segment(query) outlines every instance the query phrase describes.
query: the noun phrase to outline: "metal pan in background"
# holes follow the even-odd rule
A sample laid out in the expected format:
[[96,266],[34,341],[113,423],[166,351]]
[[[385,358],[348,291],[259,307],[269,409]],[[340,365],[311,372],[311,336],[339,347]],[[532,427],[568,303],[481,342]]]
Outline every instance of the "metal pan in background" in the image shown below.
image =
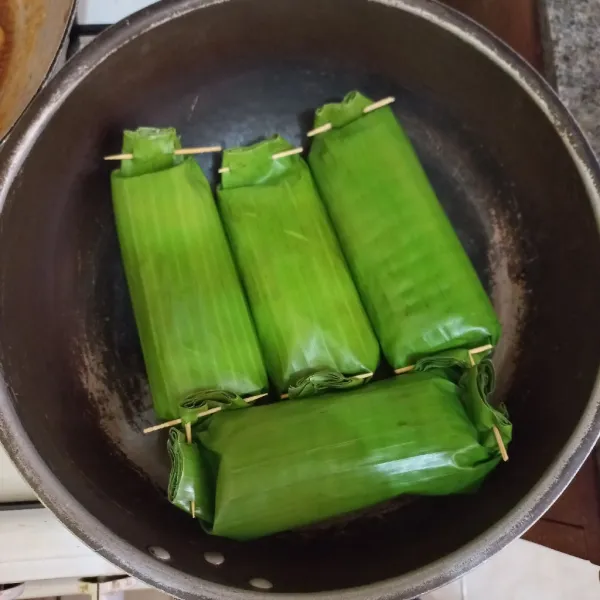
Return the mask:
[[75,15],[76,0],[0,0],[0,141],[5,137],[40,88],[48,78],[67,43],[69,30]]

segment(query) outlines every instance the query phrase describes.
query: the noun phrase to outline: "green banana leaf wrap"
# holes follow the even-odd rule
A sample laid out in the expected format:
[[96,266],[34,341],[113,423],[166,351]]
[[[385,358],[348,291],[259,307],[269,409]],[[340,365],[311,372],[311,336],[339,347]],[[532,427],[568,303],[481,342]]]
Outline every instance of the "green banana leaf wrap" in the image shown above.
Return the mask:
[[191,513],[193,501],[195,508],[194,516],[204,521],[212,522],[214,509],[212,494],[206,492],[212,487],[212,479],[196,443],[188,444],[184,433],[178,429],[172,428],[169,433],[168,444],[168,451],[171,461],[171,468],[168,489],[168,498],[170,502],[185,512]]
[[489,405],[487,398],[493,387],[493,367],[487,358],[474,367],[467,367],[460,358],[448,361],[445,357],[436,364],[433,360],[417,364],[417,372],[373,383],[345,392],[239,410],[220,412],[198,422],[193,429],[204,466],[211,474],[211,481],[202,483],[203,502],[214,507],[213,519],[203,519],[203,527],[212,534],[240,540],[245,540],[300,527],[371,506],[403,494],[441,495],[473,491],[502,458],[491,431],[495,424],[507,446],[512,436],[512,427],[505,414]]
[[388,106],[366,114],[362,110],[373,102],[358,92],[352,92],[340,103],[326,105],[316,111],[315,128],[331,122],[333,129],[314,137],[309,156],[309,164],[323,200],[326,205],[358,288],[386,358],[394,368],[402,368],[429,354],[457,347],[472,348],[497,343],[501,330],[497,317],[469,259],[436,197],[409,139]]
[[272,155],[293,148],[288,142],[277,136],[249,147],[226,150],[223,157],[223,167],[230,170],[223,174],[218,193],[220,210],[247,293],[270,377],[279,390],[283,391],[300,377],[324,370],[347,376],[372,372],[378,365],[379,347],[306,164],[299,155],[273,160]]
[[173,155],[180,143],[175,130],[143,128],[124,132],[123,153],[133,153],[133,159],[122,161],[121,168],[112,173],[111,181],[114,210],[121,251],[156,414],[159,419],[173,419],[179,417],[179,405],[189,392],[199,389],[222,389],[242,395],[254,394],[267,387],[268,382],[256,335],[244,294],[209,185],[195,160]]
[[[170,428],[167,446],[171,464],[171,468],[168,489],[168,498],[171,503],[188,513],[195,507],[194,516],[205,522],[212,522],[214,511],[214,493],[207,493],[213,486],[210,469],[201,455],[198,445],[194,443],[188,443],[185,434],[179,428]],[[202,413],[215,408],[219,408],[224,411],[250,408],[248,404],[239,396],[229,392],[218,390],[199,390],[189,394],[180,405],[180,417],[184,425],[188,423],[194,425],[202,418]]]

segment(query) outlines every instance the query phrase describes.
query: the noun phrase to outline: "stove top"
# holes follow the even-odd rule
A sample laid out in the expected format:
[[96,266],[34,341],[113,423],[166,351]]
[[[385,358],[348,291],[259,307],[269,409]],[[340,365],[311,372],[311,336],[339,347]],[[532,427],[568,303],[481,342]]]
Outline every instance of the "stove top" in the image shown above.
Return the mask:
[[128,16],[134,12],[158,1],[156,0],[79,0],[77,15],[77,23],[84,26],[99,26],[112,24]]
[[71,35],[71,41],[68,51],[68,58],[89,43],[96,35],[109,26],[137,11],[161,0],[79,0],[76,18]]

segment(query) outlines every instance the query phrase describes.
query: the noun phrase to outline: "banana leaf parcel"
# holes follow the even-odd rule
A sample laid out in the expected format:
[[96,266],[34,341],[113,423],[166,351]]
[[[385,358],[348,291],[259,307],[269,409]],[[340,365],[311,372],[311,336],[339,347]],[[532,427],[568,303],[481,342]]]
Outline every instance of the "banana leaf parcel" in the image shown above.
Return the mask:
[[[493,430],[495,426],[507,446],[512,436],[512,427],[505,413],[490,406],[487,399],[494,386],[494,370],[488,358],[471,368],[464,360],[448,354],[439,361],[436,356],[417,363],[416,372],[373,383],[345,392],[237,410],[225,410],[197,422],[194,427],[194,443],[186,445],[182,434],[175,429],[168,446],[173,460],[169,496],[175,504],[190,513],[191,500],[203,509],[195,511],[205,529],[212,534],[239,540],[246,540],[301,527],[378,504],[402,494],[423,495],[444,495],[474,491],[501,459]],[[237,408],[229,402],[224,408]]]
[[309,395],[325,389],[352,387],[359,381],[348,376],[371,373],[376,367],[379,357],[379,347],[306,164],[298,154],[273,160],[272,155],[290,150],[293,146],[277,136],[252,146],[224,151],[224,172],[218,192],[221,213],[248,296],[269,375],[279,390],[283,391],[292,386],[295,395]]
[[242,395],[253,394],[267,387],[268,382],[253,324],[209,185],[200,168],[192,158],[183,158],[172,154],[181,145],[174,129],[141,129],[124,133],[123,153],[133,153],[133,159],[123,160],[120,169],[113,172],[111,179],[113,202],[119,242],[156,414],[161,420],[179,417],[179,405],[188,394],[197,389],[222,389]]
[[309,157],[309,162],[322,198],[326,205],[358,288],[386,358],[397,369],[412,364],[419,358],[451,348],[464,347],[471,348],[496,343],[500,335],[500,326],[491,304],[466,253],[441,207],[411,144],[389,107],[362,113],[373,102],[358,92],[351,92],[341,103],[325,105],[316,112],[315,127],[331,124],[331,129],[314,137]]

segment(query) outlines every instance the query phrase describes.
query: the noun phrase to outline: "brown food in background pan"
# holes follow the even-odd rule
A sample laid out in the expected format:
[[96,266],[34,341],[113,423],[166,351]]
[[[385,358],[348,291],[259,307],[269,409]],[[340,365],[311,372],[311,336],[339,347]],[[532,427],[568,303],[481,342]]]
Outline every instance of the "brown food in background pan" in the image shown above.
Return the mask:
[[63,43],[66,38],[75,10],[75,0],[0,0],[0,141],[6,135],[51,72]]

